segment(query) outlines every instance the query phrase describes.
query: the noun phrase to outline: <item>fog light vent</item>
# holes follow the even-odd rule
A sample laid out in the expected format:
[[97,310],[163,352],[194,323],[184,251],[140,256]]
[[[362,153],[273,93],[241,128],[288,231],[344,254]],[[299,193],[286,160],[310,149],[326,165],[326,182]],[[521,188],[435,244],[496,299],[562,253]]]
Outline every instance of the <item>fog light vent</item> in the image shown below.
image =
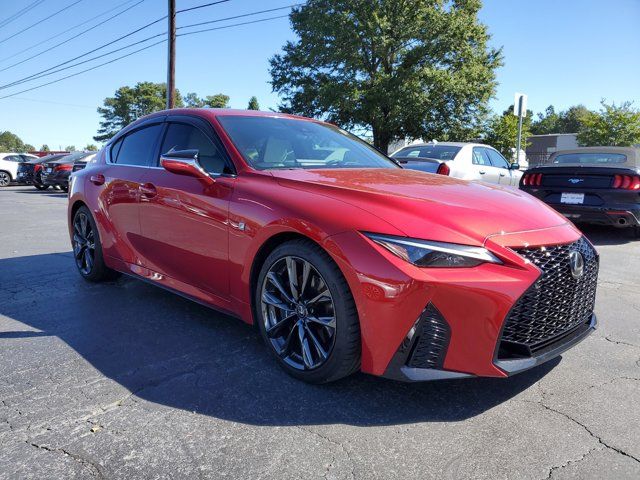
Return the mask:
[[442,367],[450,339],[450,327],[437,309],[430,303],[422,313],[415,332],[416,338],[411,352],[408,357],[406,365],[413,368],[421,368],[438,369]]

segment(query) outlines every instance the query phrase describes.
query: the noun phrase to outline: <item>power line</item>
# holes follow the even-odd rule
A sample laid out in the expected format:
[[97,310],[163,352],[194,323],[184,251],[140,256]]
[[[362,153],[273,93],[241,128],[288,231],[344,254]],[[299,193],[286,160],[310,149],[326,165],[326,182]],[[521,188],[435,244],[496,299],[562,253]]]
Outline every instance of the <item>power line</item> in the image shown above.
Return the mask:
[[5,26],[17,19],[39,5],[46,0],[36,0],[27,6],[12,15],[4,20],[0,21],[0,28]]
[[211,31],[220,30],[229,28],[233,27],[246,25],[258,23],[266,21],[289,17],[289,15],[279,15],[281,16],[268,17],[268,18],[250,21],[233,24],[228,25],[220,27],[211,28],[198,30],[195,31],[182,33],[177,35],[179,37]]
[[225,21],[230,20],[266,13],[292,8],[299,6],[304,5],[304,3],[299,3],[281,7],[258,11],[229,17],[208,21],[177,27],[178,30],[182,29],[187,28],[209,24],[217,23]]
[[[162,43],[166,42],[166,38],[137,50],[86,69],[49,82],[44,83],[24,90],[0,97],[0,99],[4,99],[17,96],[23,93],[41,88],[96,69],[105,66],[153,47]],[[221,30],[233,27],[257,23],[288,17],[288,15],[280,15],[282,16],[268,17],[268,18],[245,22],[219,27],[184,33],[178,36],[183,36],[217,30]]]
[[[104,44],[66,61],[17,80],[8,84],[1,85],[0,89],[6,88],[10,86],[22,83],[32,77],[40,78],[43,73],[50,71],[59,67],[70,63],[83,57],[109,46],[135,34],[148,27],[166,19],[166,15],[144,25],[143,26]],[[202,8],[230,1],[231,0],[219,0],[219,1],[198,6],[183,10],[180,12],[191,10],[198,8]],[[0,72],[5,70],[7,68],[0,70]],[[77,0],[77,3],[83,0]]]
[[15,57],[19,55],[45,43],[68,33],[80,27],[121,7],[136,0],[127,0],[107,10],[82,22],[59,33],[45,39],[32,45],[9,56],[4,58],[0,59],[0,63]]
[[19,81],[12,82],[8,84],[0,86],[0,90],[1,90],[24,83],[37,80],[75,67],[84,64],[88,63],[97,59],[102,58],[126,49],[148,41],[155,38],[166,35],[166,31],[132,43],[116,49],[90,58],[58,69],[49,71],[23,79]]
[[65,11],[79,3],[84,0],[76,0],[75,2],[65,7],[42,19],[36,22],[25,28],[24,28],[10,36],[0,40],[0,44],[1,44],[39,25],[49,19]]
[[105,66],[153,47],[162,43],[166,42],[166,38],[160,41],[144,47],[124,55],[95,66],[89,68],[46,83],[29,88],[15,93],[0,97],[2,99],[13,97],[17,95],[47,86],[64,80],[96,69],[100,67]]
[[227,2],[231,0],[221,0],[213,2],[206,4],[204,4],[176,11],[176,14],[190,11],[215,5]]
[[98,27],[114,19],[137,6],[146,0],[139,0],[138,2],[117,13],[97,24],[84,30],[77,34],[42,51],[27,58],[6,67],[0,69],[0,73],[1,72],[8,70],[14,67],[22,64],[28,61],[52,50],[73,40]]

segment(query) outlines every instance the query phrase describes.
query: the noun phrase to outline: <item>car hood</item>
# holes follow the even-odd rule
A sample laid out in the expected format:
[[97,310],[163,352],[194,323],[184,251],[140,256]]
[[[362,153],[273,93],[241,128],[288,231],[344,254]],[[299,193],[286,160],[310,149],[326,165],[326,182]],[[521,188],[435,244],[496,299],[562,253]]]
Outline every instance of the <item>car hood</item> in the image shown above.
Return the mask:
[[282,186],[299,189],[334,198],[358,207],[383,220],[410,237],[469,244],[482,245],[488,237],[492,235],[545,229],[567,224],[567,220],[545,204],[526,193],[514,188],[495,186],[480,182],[470,182],[445,176],[404,169],[350,169],[310,170],[295,169],[291,170],[272,170],[272,174]]

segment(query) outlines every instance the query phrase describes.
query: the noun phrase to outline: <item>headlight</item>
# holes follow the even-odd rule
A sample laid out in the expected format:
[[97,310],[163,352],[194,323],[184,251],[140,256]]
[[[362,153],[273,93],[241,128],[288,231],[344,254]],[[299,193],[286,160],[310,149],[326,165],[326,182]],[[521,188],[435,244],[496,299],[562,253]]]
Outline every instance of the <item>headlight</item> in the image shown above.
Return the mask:
[[446,243],[370,233],[363,233],[369,238],[404,260],[420,267],[473,267],[485,263],[491,263],[502,264],[500,260],[485,248],[465,245]]

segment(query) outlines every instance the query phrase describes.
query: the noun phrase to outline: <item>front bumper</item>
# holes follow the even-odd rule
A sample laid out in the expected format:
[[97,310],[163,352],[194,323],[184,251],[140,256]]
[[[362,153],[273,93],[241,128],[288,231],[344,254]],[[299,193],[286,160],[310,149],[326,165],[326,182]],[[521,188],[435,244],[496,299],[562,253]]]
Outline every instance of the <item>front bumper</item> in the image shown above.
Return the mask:
[[[422,269],[407,263],[358,234],[347,232],[333,236],[327,251],[343,253],[334,257],[347,279],[355,299],[361,324],[362,352],[361,371],[400,380],[415,381],[471,377],[475,376],[504,377],[531,368],[556,356],[582,339],[595,327],[595,318],[586,333],[557,340],[550,349],[536,353],[524,361],[518,359],[498,360],[497,353],[505,321],[514,306],[541,276],[541,270],[515,252],[516,248],[568,244],[576,241],[582,236],[572,225],[567,224],[547,229],[521,233],[496,235],[487,239],[485,246],[504,261],[505,265],[485,264],[472,268]],[[423,369],[408,362],[415,344],[411,333],[412,329],[420,328],[420,318],[431,304],[441,316],[450,331],[443,356]],[[437,332],[434,337],[439,343],[446,335]],[[427,352],[427,356],[437,357],[437,352]],[[440,332],[447,330],[435,328]]]

